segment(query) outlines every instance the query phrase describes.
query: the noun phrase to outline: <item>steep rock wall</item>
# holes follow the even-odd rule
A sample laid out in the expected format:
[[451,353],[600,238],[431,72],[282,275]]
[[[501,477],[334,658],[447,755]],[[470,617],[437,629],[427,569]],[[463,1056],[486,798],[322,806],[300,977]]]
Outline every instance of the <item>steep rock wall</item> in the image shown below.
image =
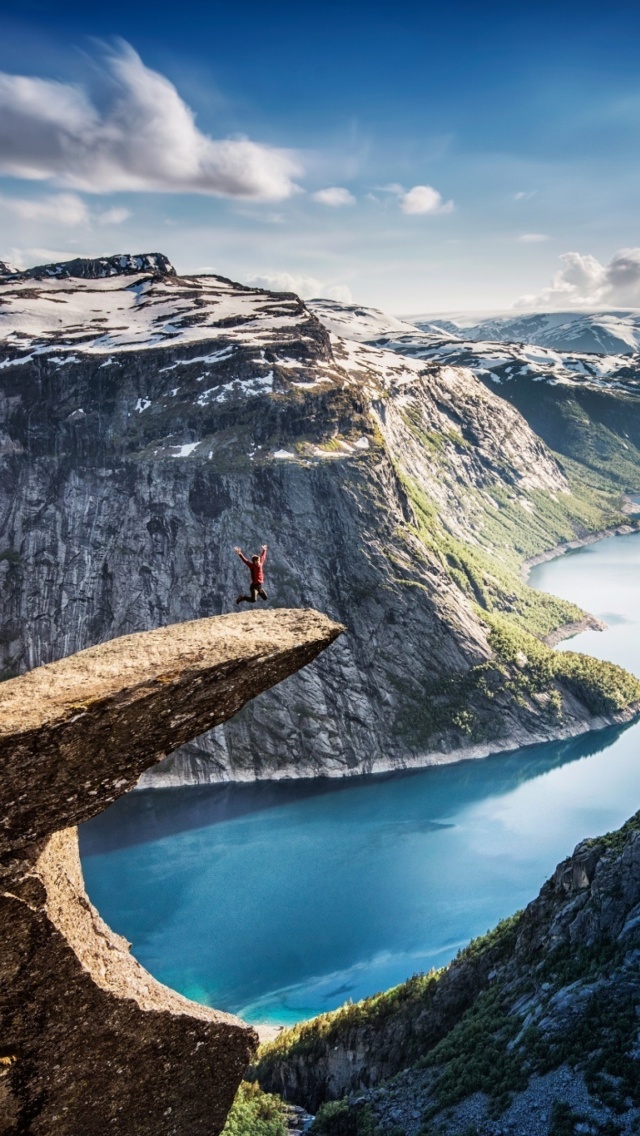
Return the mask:
[[[232,610],[246,573],[231,550],[239,542],[249,551],[267,540],[269,605],[315,605],[349,626],[351,634],[310,674],[297,675],[146,777],[148,783],[165,784],[266,776],[337,775],[472,756],[591,728],[605,721],[564,686],[559,717],[544,701],[513,696],[509,664],[496,666],[486,684],[467,679],[495,657],[479,608],[490,604],[525,621],[532,601],[518,592],[517,534],[529,533],[534,552],[586,531],[594,518],[581,511],[557,462],[516,412],[461,369],[435,367],[336,339],[295,296],[265,293],[216,278],[180,278],[129,257],[119,278],[115,261],[93,267],[53,266],[4,282],[0,322],[5,354],[0,371],[0,652],[6,677],[117,635]],[[581,615],[577,608],[555,601],[541,614],[544,633]],[[460,548],[443,547],[444,535],[497,560],[480,569],[460,564]],[[434,516],[431,535],[416,500]],[[498,580],[504,558],[510,571]]]

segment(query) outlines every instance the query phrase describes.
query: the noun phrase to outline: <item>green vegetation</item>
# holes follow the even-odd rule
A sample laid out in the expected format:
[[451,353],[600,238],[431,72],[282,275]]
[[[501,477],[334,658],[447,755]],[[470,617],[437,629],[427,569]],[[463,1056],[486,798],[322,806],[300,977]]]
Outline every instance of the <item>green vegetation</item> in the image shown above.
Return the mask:
[[619,1136],[621,1129],[619,1125],[612,1121],[607,1121],[601,1124],[588,1117],[584,1114],[575,1112],[569,1105],[563,1102],[555,1102],[552,1109],[551,1124],[548,1136],[576,1136],[579,1124],[583,1126],[579,1131],[587,1131],[594,1136]]
[[475,604],[477,613],[489,629],[488,639],[494,652],[493,661],[477,665],[465,673],[457,672],[446,674],[423,690],[423,699],[416,708],[415,698],[407,701],[409,707],[398,720],[398,726],[409,742],[417,746],[423,745],[440,732],[454,729],[471,742],[489,741],[500,737],[504,729],[502,718],[494,709],[493,701],[500,692],[509,691],[521,705],[528,706],[542,718],[554,724],[562,719],[562,697],[558,685],[581,701],[592,716],[608,716],[640,702],[640,681],[617,665],[574,652],[556,652],[502,613],[489,612]]
[[[442,525],[435,506],[411,478],[401,475],[417,519],[415,532],[423,544],[438,556],[443,568],[460,590],[485,611],[507,613],[514,622],[524,629],[542,637],[561,625],[577,621],[585,615],[576,605],[530,588],[521,576],[522,554],[515,548],[513,530],[527,532],[530,520],[518,505],[519,515],[509,526],[509,530],[497,544],[486,547],[480,544],[466,543],[451,535]],[[531,554],[554,545],[562,536],[551,531],[551,538],[537,540],[530,550]],[[570,530],[562,534],[567,538],[575,534]],[[491,510],[485,512],[485,518],[491,515]]]
[[240,1085],[221,1136],[287,1136],[287,1107],[280,1097],[263,1092],[257,1083],[244,1081]]
[[498,989],[482,990],[466,1014],[448,1033],[418,1064],[423,1068],[433,1068],[437,1070],[432,1089],[435,1101],[424,1117],[426,1121],[442,1108],[454,1105],[476,1092],[483,1092],[488,1096],[496,1113],[502,1111],[508,1106],[512,1092],[525,1089],[528,1081],[521,1052],[508,1046],[521,1029],[521,1018],[509,1012],[504,1004],[502,991]]
[[[267,1079],[280,1061],[294,1055],[311,1060],[322,1055],[333,1044],[344,1038],[345,1034],[353,1030],[370,1027],[379,1030],[389,1018],[401,1024],[412,1020],[420,1009],[428,1006],[434,994],[441,971],[431,971],[427,974],[416,974],[406,981],[384,992],[369,997],[357,1003],[347,1003],[337,1010],[323,1014],[282,1031],[277,1038],[259,1048],[256,1069],[261,1080]],[[407,1031],[408,1045],[412,1041]]]
[[539,694],[553,696],[555,682],[559,681],[586,706],[592,715],[607,715],[640,701],[640,681],[617,665],[574,652],[556,652],[499,615],[481,612],[482,618],[490,627],[489,641],[498,659],[513,668],[506,685],[524,697]]
[[640,811],[630,817],[621,828],[595,838],[589,838],[582,843],[586,846],[600,846],[607,852],[620,852],[631,835],[640,832]]
[[342,1100],[327,1102],[321,1106],[310,1129],[311,1136],[377,1136],[373,1115],[369,1106],[365,1104],[357,1106],[352,1106],[346,1098]]
[[[393,1024],[395,1045],[401,1033],[406,1039],[402,1059],[419,1058],[424,1043],[413,1028],[416,1019],[430,1008],[441,979],[448,967],[425,974],[417,974],[401,984],[356,1003],[348,1003],[340,1008],[284,1030],[272,1041],[262,1046],[258,1053],[256,1072],[261,1080],[267,1080],[280,1063],[294,1056],[312,1060],[319,1057],[355,1030],[369,1029],[375,1032],[381,1031],[388,1022]],[[492,966],[503,961],[512,951],[523,914],[519,912],[502,921],[485,935],[475,939],[457,954],[456,960],[478,963],[490,954]]]

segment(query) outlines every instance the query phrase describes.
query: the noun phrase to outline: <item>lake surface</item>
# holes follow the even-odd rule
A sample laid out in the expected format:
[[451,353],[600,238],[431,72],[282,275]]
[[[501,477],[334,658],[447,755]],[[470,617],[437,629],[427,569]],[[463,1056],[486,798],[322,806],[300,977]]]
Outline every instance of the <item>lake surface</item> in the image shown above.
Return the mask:
[[[468,941],[532,899],[547,876],[580,839],[615,828],[640,807],[640,723],[485,759],[393,776],[252,785],[199,787],[132,793],[81,829],[81,851],[88,893],[110,925],[133,943],[133,953],[153,975],[191,998],[244,1016],[247,1020],[288,1024],[396,984],[415,972],[444,964]],[[571,600],[607,620],[607,632],[587,632],[562,645],[615,661],[640,675],[640,534],[611,538],[534,568],[532,584]]]

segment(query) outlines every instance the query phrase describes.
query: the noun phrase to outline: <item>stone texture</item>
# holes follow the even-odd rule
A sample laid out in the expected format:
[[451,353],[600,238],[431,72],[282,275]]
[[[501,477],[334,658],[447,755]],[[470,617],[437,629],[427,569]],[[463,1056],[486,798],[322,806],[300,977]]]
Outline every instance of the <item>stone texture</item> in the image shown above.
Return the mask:
[[99,812],[136,781],[142,769],[181,742],[235,713],[248,699],[307,663],[336,638],[342,628],[314,611],[251,612],[177,625],[116,640],[36,670],[0,687],[1,812],[6,819],[0,861],[0,1017],[0,1132],[5,1136],[213,1136],[221,1130],[241,1077],[257,1045],[257,1033],[238,1019],[189,1001],[152,979],[129,953],[129,944],[105,925],[85,895],[75,829],[67,825]]
[[58,829],[90,818],[135,784],[143,771],[186,741],[234,716],[246,702],[308,663],[340,633],[341,627],[313,611],[278,610],[230,615],[161,628],[154,631],[119,638],[48,665],[0,685],[0,760],[3,772],[0,790],[0,853],[32,843]]

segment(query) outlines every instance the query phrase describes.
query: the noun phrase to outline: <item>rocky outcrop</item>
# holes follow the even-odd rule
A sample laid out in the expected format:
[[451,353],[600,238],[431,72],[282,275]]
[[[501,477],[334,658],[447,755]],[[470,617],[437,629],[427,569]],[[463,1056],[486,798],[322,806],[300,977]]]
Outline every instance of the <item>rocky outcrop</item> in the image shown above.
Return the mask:
[[30,280],[39,280],[48,278],[65,279],[102,279],[108,277],[137,275],[141,272],[148,272],[162,276],[175,276],[176,272],[165,255],[157,253],[132,255],[126,254],[100,258],[77,258],[68,262],[47,264],[24,270],[13,270],[0,262],[0,272],[11,276],[15,279]]
[[99,812],[134,783],[142,770],[174,747],[238,711],[253,696],[305,665],[336,638],[342,628],[314,612],[281,610],[208,619],[118,639],[7,682],[0,689],[0,750],[3,772],[0,788],[0,812],[5,820],[0,854],[0,1007],[2,1026],[0,1061],[0,1131],[7,1136],[101,1136],[107,1131],[117,1136],[212,1136],[221,1130],[239,1082],[258,1040],[254,1031],[234,1017],[191,1002],[156,982],[129,954],[129,944],[106,926],[85,896],[75,828],[66,827]]
[[298,297],[243,287],[219,277],[180,277],[163,270],[154,262],[133,273],[139,258],[93,262],[81,271],[73,263],[2,281],[0,317],[0,676],[8,677],[112,637],[231,609],[246,572],[231,550],[239,542],[249,551],[268,540],[268,605],[314,606],[349,626],[350,634],[315,669],[256,699],[242,714],[189,745],[144,777],[153,785],[261,777],[345,775],[476,756],[593,728],[609,720],[555,680],[550,691],[523,692],[517,666],[497,660],[483,612],[496,612],[543,635],[582,616],[578,608],[528,590],[519,575],[520,559],[604,525],[605,517],[573,496],[566,473],[517,412],[468,373],[350,343],[331,334]]
[[[640,993],[640,814],[636,814],[620,831],[580,844],[525,910],[467,948],[443,971],[413,978],[401,987],[301,1025],[263,1048],[255,1073],[262,1086],[316,1112],[324,1101],[346,1099],[335,1133],[357,1134],[364,1115],[384,1130],[400,1125],[407,1135],[451,1136],[462,1131],[511,1132],[518,1136],[551,1136],[557,1132],[636,1132],[640,1123],[640,1094],[637,1075]],[[563,1115],[586,1127],[553,1127]]]

